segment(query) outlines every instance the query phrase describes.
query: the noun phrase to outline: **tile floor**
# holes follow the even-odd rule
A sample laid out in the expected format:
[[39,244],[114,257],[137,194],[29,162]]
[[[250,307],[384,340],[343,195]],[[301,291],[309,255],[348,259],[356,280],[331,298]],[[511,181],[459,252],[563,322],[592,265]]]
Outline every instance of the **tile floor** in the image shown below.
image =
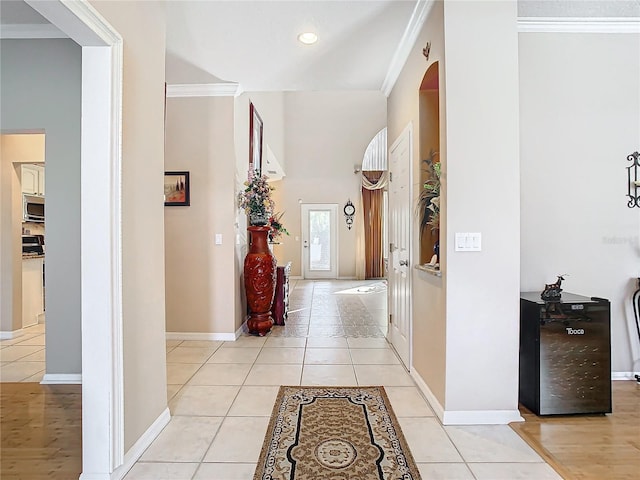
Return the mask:
[[265,338],[242,336],[235,342],[167,341],[168,396],[172,419],[127,475],[125,480],[251,480],[279,385],[384,385],[424,480],[463,480],[561,479],[509,426],[442,426],[384,338],[386,331],[386,292],[380,282],[326,281],[295,281],[291,280],[290,314],[286,327],[277,327]]
[[13,339],[0,341],[0,382],[40,382],[45,372],[45,324],[38,324],[33,326],[25,328],[23,335]]
[[[508,426],[477,426],[443,427],[386,341],[386,290],[382,282],[314,281],[291,280],[290,315],[285,327],[275,327],[267,337],[242,336],[235,342],[195,341],[167,341],[167,371],[168,397],[172,420],[127,475],[124,480],[251,480],[279,385],[384,385],[423,478],[431,480],[495,480],[530,479],[541,480],[561,478]],[[45,324],[30,327],[18,338],[0,341],[1,382],[40,382],[45,370]]]

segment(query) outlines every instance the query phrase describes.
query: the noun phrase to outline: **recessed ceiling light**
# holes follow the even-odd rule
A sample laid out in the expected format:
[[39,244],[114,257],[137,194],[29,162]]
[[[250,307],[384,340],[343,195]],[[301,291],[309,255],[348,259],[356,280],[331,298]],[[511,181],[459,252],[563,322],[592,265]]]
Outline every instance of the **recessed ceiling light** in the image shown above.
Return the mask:
[[318,38],[318,37],[315,33],[311,32],[305,32],[300,34],[299,34],[297,38],[302,43],[306,45],[311,45],[317,42]]

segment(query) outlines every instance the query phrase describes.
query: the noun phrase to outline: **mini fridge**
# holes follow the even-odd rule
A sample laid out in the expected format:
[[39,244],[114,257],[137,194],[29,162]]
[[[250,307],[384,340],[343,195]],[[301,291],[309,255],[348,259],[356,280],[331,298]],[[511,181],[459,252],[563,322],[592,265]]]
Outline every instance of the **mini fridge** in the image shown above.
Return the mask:
[[611,413],[610,304],[608,300],[594,297],[587,297],[563,292],[561,302],[546,302],[540,299],[540,292],[523,292],[520,298],[520,341],[519,402],[537,415]]

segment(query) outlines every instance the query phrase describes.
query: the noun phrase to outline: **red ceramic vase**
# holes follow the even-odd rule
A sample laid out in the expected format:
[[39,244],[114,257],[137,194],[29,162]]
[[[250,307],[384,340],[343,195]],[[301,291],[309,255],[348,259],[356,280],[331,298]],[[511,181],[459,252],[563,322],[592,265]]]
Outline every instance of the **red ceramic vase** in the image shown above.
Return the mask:
[[250,247],[244,261],[244,279],[247,301],[250,311],[247,323],[249,333],[262,336],[269,332],[274,323],[270,310],[274,298],[276,283],[277,260],[272,254],[268,246],[267,239],[270,227],[266,226],[249,226],[248,230],[250,237]]

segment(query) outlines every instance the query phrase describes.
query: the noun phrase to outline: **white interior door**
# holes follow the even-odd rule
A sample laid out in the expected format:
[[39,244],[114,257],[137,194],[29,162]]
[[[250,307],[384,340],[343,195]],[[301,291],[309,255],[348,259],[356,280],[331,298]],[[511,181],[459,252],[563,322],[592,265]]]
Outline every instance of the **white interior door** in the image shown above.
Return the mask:
[[302,255],[303,275],[304,279],[337,278],[337,204],[301,204],[302,230]]
[[407,369],[411,366],[411,336],[412,326],[410,257],[411,251],[411,198],[412,193],[411,172],[412,131],[410,124],[390,148],[389,163],[391,174],[391,181],[389,185],[389,240],[390,244],[389,273],[389,302],[390,322],[388,334],[390,341]]

